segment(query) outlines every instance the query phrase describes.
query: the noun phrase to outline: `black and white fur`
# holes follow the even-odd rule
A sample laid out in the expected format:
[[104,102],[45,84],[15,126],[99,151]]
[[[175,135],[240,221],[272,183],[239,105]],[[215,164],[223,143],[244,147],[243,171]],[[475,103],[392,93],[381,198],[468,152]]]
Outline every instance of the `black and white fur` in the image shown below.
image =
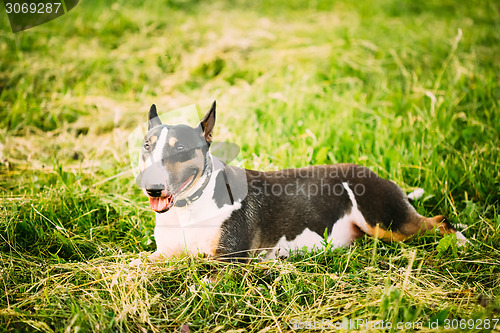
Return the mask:
[[245,259],[264,253],[267,259],[289,254],[289,250],[321,247],[326,237],[334,247],[350,245],[354,240],[366,234],[388,241],[408,239],[417,234],[436,228],[441,234],[456,233],[459,240],[465,242],[465,237],[454,229],[442,215],[428,218],[417,213],[405,194],[395,183],[381,178],[367,168],[352,164],[323,165],[269,172],[263,172],[243,169],[227,165],[209,152],[215,120],[216,106],[215,102],[197,127],[182,125],[173,126],[161,124],[154,104],[149,111],[149,130],[145,137],[140,159],[140,180],[143,191],[149,197],[151,208],[156,211],[155,237],[157,249],[150,259],[175,256],[186,252],[192,254],[202,253],[212,257]]

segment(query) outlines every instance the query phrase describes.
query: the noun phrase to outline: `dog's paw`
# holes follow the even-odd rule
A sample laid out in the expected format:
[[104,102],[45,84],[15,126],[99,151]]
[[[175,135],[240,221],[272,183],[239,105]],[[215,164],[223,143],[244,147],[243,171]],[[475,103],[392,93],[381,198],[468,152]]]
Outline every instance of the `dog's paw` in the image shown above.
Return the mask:
[[129,267],[137,267],[141,265],[142,264],[142,260],[140,258],[136,258],[131,261],[130,260]]
[[155,252],[151,254],[146,256],[144,253],[140,253],[139,258],[134,259],[129,263],[129,267],[136,267],[140,266],[144,264],[153,263],[157,262],[165,258],[164,254],[160,252]]
[[129,267],[137,267],[143,265],[143,264],[148,262],[150,257],[153,256],[146,252],[141,252],[136,259],[131,260],[129,263]]

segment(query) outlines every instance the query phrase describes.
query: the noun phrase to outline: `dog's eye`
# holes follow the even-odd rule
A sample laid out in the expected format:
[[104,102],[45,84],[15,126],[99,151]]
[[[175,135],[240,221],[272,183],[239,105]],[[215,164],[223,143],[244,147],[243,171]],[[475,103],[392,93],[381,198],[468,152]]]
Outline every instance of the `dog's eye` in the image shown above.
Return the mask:
[[145,142],[143,146],[143,147],[145,150],[149,150],[150,148],[150,144],[147,142]]
[[178,145],[177,145],[176,149],[178,150],[176,151],[181,151],[185,150],[186,147],[184,145],[180,144]]

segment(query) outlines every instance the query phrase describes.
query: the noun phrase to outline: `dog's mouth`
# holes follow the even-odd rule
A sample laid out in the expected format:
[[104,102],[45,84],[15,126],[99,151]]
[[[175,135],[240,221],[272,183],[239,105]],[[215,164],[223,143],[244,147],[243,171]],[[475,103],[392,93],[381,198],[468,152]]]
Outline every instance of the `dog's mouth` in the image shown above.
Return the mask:
[[172,206],[174,202],[174,197],[173,195],[169,195],[165,197],[149,197],[149,203],[152,210],[159,213],[165,212],[169,210]]
[[163,213],[167,211],[174,205],[176,200],[176,196],[191,185],[195,178],[196,174],[195,174],[188,177],[182,184],[174,193],[167,195],[163,195],[159,197],[149,197],[149,203],[152,210],[158,213]]

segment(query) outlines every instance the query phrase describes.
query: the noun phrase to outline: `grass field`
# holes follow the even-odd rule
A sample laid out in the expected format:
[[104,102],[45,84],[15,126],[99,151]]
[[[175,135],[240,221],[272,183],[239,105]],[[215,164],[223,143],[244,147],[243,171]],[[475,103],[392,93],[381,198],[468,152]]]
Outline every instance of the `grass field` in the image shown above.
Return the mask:
[[[313,1],[209,1],[181,0],[159,1],[83,1],[66,15],[41,26],[13,35],[5,13],[0,14],[0,246],[0,331],[83,332],[209,331],[256,332],[294,331],[315,323],[345,324],[358,319],[370,324],[346,329],[356,331],[379,331],[380,326],[406,324],[405,331],[442,331],[446,324],[453,330],[491,331],[494,319],[500,319],[500,134],[500,4],[496,1],[407,0]],[[246,167],[264,170],[351,161],[366,166],[410,191],[418,187],[426,189],[426,198],[414,203],[421,215],[447,215],[453,224],[460,224],[471,244],[457,249],[451,237],[423,236],[406,243],[387,244],[368,238],[359,239],[352,247],[327,252],[297,253],[287,260],[245,264],[222,263],[194,257],[176,258],[162,263],[129,268],[129,261],[155,249],[153,235],[154,217],[131,172],[127,144],[128,134],[143,121],[152,102],[163,112],[195,103],[203,114],[215,98],[219,107],[214,139],[239,144]]]

